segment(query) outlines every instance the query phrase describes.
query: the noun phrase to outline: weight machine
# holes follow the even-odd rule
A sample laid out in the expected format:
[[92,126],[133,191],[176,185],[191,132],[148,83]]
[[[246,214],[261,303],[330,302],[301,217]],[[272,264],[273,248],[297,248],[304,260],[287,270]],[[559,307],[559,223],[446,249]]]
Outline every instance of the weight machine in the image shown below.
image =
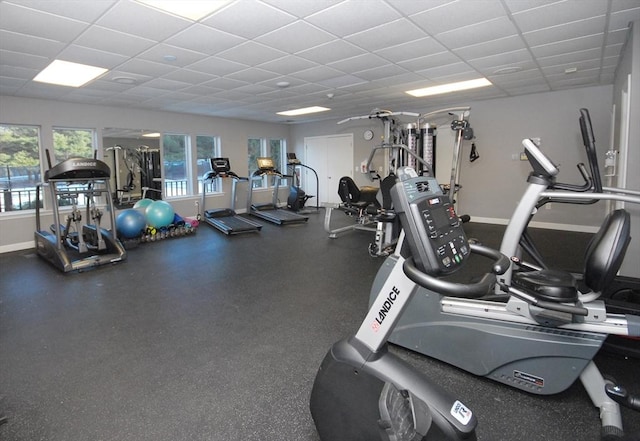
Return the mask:
[[[372,181],[380,178],[372,163],[381,151],[386,157],[384,167],[390,180],[396,177],[395,172],[400,167],[408,166],[415,170],[419,176],[426,175],[435,176],[437,151],[436,147],[437,129],[434,121],[444,118],[453,119],[450,126],[456,133],[451,169],[451,176],[449,184],[443,186],[443,190],[454,200],[456,194],[460,187],[458,183],[463,142],[473,138],[473,131],[468,122],[470,106],[441,109],[420,115],[412,112],[382,110],[376,109],[368,115],[351,117],[337,122],[341,124],[356,120],[377,119],[381,121],[383,126],[382,143],[373,147],[366,162],[366,175]],[[390,196],[385,189],[382,193],[383,203],[383,211],[364,217],[357,217],[355,225],[338,228],[331,228],[331,217],[333,208],[342,208],[344,212],[346,207],[327,207],[325,213],[325,229],[331,239],[345,232],[356,230],[370,231],[375,233],[375,240],[369,246],[369,253],[376,256],[387,256],[393,249],[398,237],[399,231],[398,223],[394,219]],[[479,156],[474,144],[470,158],[474,162]],[[414,119],[414,121],[403,125],[400,121],[400,117]],[[470,219],[467,215],[460,218],[465,222]],[[392,183],[387,185],[387,189],[391,187]]]

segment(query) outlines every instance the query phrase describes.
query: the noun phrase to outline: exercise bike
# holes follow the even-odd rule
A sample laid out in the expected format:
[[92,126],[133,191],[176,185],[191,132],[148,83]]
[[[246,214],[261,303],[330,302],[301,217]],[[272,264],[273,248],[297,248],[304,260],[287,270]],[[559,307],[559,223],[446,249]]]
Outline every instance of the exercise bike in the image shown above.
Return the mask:
[[[595,140],[590,115],[587,109],[581,108],[579,120],[582,138],[588,162],[588,169],[582,163],[577,166],[584,180],[583,184],[570,184],[557,182],[558,168],[550,159],[545,157],[532,140],[523,140],[525,152],[536,160],[534,174],[528,180],[528,187],[524,196],[520,201],[507,227],[499,250],[509,256],[520,256],[524,250],[538,268],[547,268],[545,261],[527,230],[527,226],[538,210],[547,203],[566,204],[594,204],[606,200],[624,203],[640,204],[640,191],[603,186],[597,159]],[[608,311],[623,314],[640,314],[640,303],[631,301],[622,295],[616,296],[614,291],[608,285],[601,298],[606,302]],[[624,278],[617,278],[613,286],[626,287],[628,291],[638,290],[640,286],[638,279]],[[508,284],[511,278],[511,269],[501,279]],[[635,352],[640,355],[640,349]]]
[[495,282],[496,276],[508,268],[510,261],[498,251],[468,243],[460,222],[447,195],[443,193],[435,178],[420,176],[410,167],[398,169],[398,180],[390,192],[396,212],[404,229],[400,234],[400,241],[404,242],[405,236],[413,258],[404,258],[397,254],[389,268],[390,276],[377,287],[375,299],[355,336],[335,343],[325,357],[318,371],[311,394],[310,411],[322,441],[346,440],[353,441],[413,441],[434,439],[475,440],[476,417],[470,409],[415,368],[387,350],[386,341],[416,291],[416,285],[405,273],[414,272],[417,265],[434,280],[443,275],[450,274],[460,269],[472,252],[491,258],[495,261],[491,269],[480,282],[472,284],[456,284],[451,288],[461,295],[467,292],[487,292]]
[[[494,293],[492,288],[483,293],[459,290],[459,286],[446,281],[426,277],[418,270],[407,268],[406,274],[394,272],[393,268],[403,259],[404,252],[399,245],[397,253],[389,257],[376,276],[371,293],[372,304],[380,288],[391,281],[399,283],[407,277],[419,285],[418,291],[389,338],[390,342],[454,365],[469,372],[534,394],[547,395],[565,391],[579,378],[596,407],[600,409],[603,436],[624,436],[619,406],[605,391],[606,381],[592,360],[608,335],[640,336],[640,316],[607,313],[603,300],[597,299],[599,293],[612,281],[620,266],[630,239],[629,214],[624,210],[615,210],[605,221],[588,249],[583,283],[591,290],[587,293],[579,293],[575,278],[569,273],[554,270],[506,271],[498,277],[499,293]],[[551,171],[554,167],[530,139],[524,142],[533,170],[530,180],[536,181],[538,174]],[[435,334],[437,339],[426,338]],[[510,272],[510,280],[505,277]]]

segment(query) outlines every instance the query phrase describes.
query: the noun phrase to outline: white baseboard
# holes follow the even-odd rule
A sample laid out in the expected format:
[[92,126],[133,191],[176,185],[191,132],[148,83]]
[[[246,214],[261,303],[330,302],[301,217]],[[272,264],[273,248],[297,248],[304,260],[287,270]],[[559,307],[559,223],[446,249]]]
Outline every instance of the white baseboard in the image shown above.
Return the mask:
[[[597,232],[599,228],[594,226],[577,225],[571,224],[566,224],[531,221],[529,226],[536,228],[556,230],[576,232],[595,233]],[[490,218],[471,216],[471,222],[492,224],[497,225],[507,225],[510,219]]]
[[19,251],[27,249],[34,249],[35,251],[35,241],[30,241],[28,242],[17,243],[1,246],[0,247],[0,254],[16,251]]

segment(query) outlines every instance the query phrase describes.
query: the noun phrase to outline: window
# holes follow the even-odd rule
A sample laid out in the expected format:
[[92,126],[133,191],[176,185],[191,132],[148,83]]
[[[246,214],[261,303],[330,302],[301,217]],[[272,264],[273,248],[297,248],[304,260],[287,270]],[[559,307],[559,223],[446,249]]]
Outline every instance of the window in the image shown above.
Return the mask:
[[165,184],[164,193],[165,197],[183,196],[188,194],[188,163],[187,148],[189,143],[187,135],[179,134],[164,134],[162,139],[164,176]]
[[[198,187],[198,192],[202,194],[203,176],[211,169],[210,165],[209,158],[218,157],[221,155],[220,142],[219,138],[211,136],[196,136],[197,154],[197,165]],[[207,182],[207,193],[218,192],[222,192],[221,180],[220,178]]]
[[[0,212],[5,212],[19,210],[35,209],[35,187],[41,180],[40,155],[40,139],[39,128],[34,126],[4,125],[0,124]],[[42,208],[42,199],[40,204]]]
[[54,155],[52,158],[53,165],[72,157],[85,157],[89,158],[94,156],[94,142],[95,134],[93,129],[57,128],[53,127]]
[[[248,138],[248,162],[249,176],[253,176],[253,173],[258,170],[257,161],[257,157],[272,157],[275,167],[282,173],[286,173],[286,153],[285,140],[281,139],[272,139],[267,143],[267,139],[253,138]],[[252,181],[253,188],[262,188],[266,186],[266,179]],[[275,179],[274,177],[268,185],[275,186]],[[286,186],[287,184],[285,180],[280,181],[280,186]]]

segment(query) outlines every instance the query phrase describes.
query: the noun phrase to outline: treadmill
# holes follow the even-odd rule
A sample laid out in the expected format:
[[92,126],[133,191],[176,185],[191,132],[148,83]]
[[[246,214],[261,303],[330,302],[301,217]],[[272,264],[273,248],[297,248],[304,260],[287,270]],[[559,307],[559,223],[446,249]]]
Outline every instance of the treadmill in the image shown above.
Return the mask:
[[[268,157],[257,157],[258,170],[253,173],[249,187],[247,203],[247,212],[256,217],[275,224],[280,225],[299,223],[308,221],[308,216],[306,216],[278,208],[277,204],[278,200],[278,192],[280,181],[284,176],[281,172],[276,169],[272,158]],[[261,179],[266,175],[275,177],[275,187],[273,193],[273,199],[271,203],[257,204],[252,204],[253,185],[253,181]]]
[[[240,216],[235,211],[235,203],[236,187],[238,182],[249,182],[248,178],[240,177],[231,170],[229,158],[209,158],[211,170],[203,176],[202,204],[203,214],[202,220],[222,232],[228,235],[232,235],[244,233],[257,232],[261,231],[262,225],[251,220]],[[205,210],[206,196],[206,185],[207,181],[213,181],[216,177],[233,178],[231,202],[231,208]]]

